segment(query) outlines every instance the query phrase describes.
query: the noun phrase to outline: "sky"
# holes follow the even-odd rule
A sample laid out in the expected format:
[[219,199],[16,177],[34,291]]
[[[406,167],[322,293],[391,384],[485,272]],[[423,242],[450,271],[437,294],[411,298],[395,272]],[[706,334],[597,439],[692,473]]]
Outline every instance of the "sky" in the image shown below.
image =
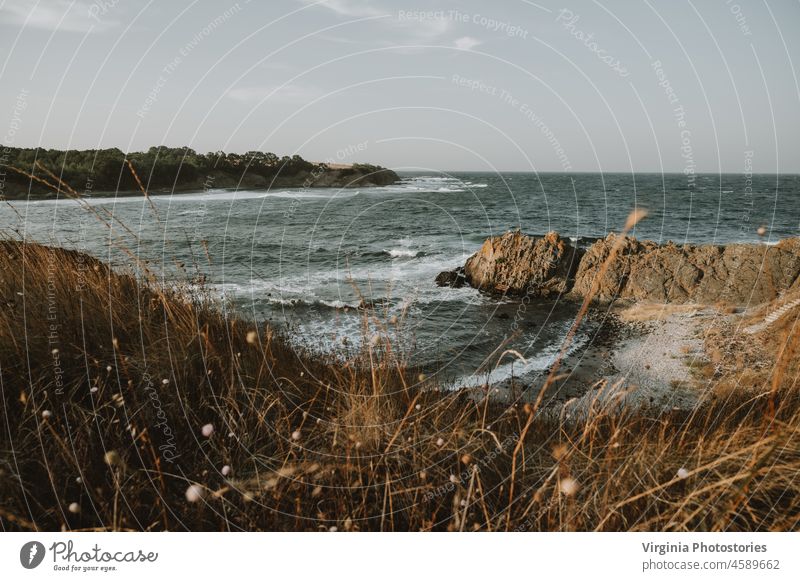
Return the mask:
[[213,0],[0,0],[0,138],[5,146],[83,149],[114,147],[133,152],[155,145],[188,146],[199,151],[267,151],[319,161],[376,163],[400,170],[800,173],[800,88],[796,67],[800,65],[800,3],[796,0],[754,1],[712,0],[575,1],[369,0]]

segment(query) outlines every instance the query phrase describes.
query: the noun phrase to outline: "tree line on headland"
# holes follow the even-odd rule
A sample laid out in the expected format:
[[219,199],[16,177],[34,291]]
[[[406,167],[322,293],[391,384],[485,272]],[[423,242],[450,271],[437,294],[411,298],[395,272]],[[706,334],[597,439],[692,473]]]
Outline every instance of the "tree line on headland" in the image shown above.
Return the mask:
[[[80,195],[115,192],[120,193],[138,192],[143,188],[150,192],[226,188],[343,187],[388,185],[399,179],[395,173],[379,166],[364,164],[332,167],[325,163],[309,162],[298,155],[281,157],[269,152],[251,151],[241,154],[218,151],[204,154],[187,147],[172,148],[161,146],[151,148],[144,152],[125,153],[117,148],[90,150],[61,150],[34,148],[1,148],[0,153],[0,198],[13,199],[52,197],[69,194],[70,189]],[[142,185],[137,183],[137,175]]]

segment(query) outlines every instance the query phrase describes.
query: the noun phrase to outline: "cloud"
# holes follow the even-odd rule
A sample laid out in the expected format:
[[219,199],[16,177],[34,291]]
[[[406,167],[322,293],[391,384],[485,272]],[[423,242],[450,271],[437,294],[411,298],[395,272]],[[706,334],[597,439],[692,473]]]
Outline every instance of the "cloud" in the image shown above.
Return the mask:
[[295,103],[308,101],[314,99],[319,95],[319,91],[313,88],[290,84],[285,86],[236,87],[229,90],[226,94],[227,97],[233,100],[244,103],[251,102],[257,102],[265,99],[269,102],[290,102]]
[[374,0],[296,0],[305,5],[313,5],[326,8],[341,16],[355,18],[384,16],[381,22],[409,34],[412,39],[427,41],[434,39],[448,32],[452,27],[452,20],[445,18],[430,18],[415,20],[404,20],[397,17],[398,12],[392,8],[380,9],[375,6]]
[[58,0],[39,0],[36,4],[27,0],[6,0],[0,7],[0,23],[51,31],[84,32],[105,30],[119,23],[110,17],[116,3],[112,0],[91,3],[82,1]]
[[397,18],[384,20],[383,22],[391,25],[394,29],[407,35],[412,42],[430,43],[435,42],[441,37],[447,34],[453,27],[453,23],[451,19],[443,18],[429,18],[418,20]]
[[468,36],[458,38],[454,41],[453,46],[458,49],[467,51],[483,43],[482,41]]
[[315,4],[333,11],[340,15],[350,17],[356,17],[375,16],[386,13],[376,9],[368,4],[366,0],[359,1],[357,0],[297,0],[300,2],[307,5]]
[[[442,38],[452,31],[454,27],[452,19],[445,16],[429,18],[416,18],[400,17],[401,11],[391,6],[384,9],[377,8],[375,0],[295,0],[305,5],[328,9],[340,16],[351,18],[376,18],[380,24],[391,31],[382,37],[378,44],[388,46],[404,45],[408,43],[417,44],[439,44]],[[365,39],[361,40],[353,39],[346,42],[350,44],[363,44],[371,41]],[[342,37],[334,38],[320,36],[329,41],[343,43]],[[471,40],[474,44],[465,48],[466,50],[479,43],[467,37],[458,41]]]

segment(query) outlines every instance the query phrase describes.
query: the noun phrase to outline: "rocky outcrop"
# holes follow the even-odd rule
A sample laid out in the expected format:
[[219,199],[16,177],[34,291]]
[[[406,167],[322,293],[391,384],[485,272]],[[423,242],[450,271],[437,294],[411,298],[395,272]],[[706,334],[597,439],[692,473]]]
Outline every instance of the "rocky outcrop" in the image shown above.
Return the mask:
[[341,188],[374,187],[390,185],[400,181],[400,177],[392,170],[378,166],[366,164],[328,164],[322,163],[314,166],[310,169],[304,169],[291,174],[283,173],[270,178],[264,186],[270,189],[293,188],[299,187],[306,188]]
[[599,280],[602,266],[617,239],[613,234],[605,239],[598,241],[588,249],[580,265],[573,290],[576,295],[583,296],[590,292],[593,284],[597,283],[596,297],[600,299],[624,298],[665,302],[728,303],[741,305],[762,303],[773,300],[782,292],[797,284],[800,273],[800,238],[787,239],[774,246],[757,244],[703,245],[678,245],[671,243],[660,245],[653,242],[642,242],[627,236],[622,243],[618,257],[610,263]]
[[553,231],[539,238],[528,237],[518,231],[487,239],[478,252],[467,260],[464,269],[467,282],[474,287],[488,291],[535,297],[545,297],[558,295],[569,291],[573,285],[573,277],[577,270],[581,252]]
[[334,165],[326,164],[323,171],[316,174],[308,187],[339,187],[343,188],[366,187],[374,187],[390,185],[400,181],[399,176],[392,170],[378,166],[367,164],[355,164],[348,166],[344,164]]
[[461,288],[467,284],[466,277],[464,271],[464,267],[460,267],[450,271],[445,271],[436,276],[435,283],[440,287]]
[[545,297],[566,294],[579,299],[593,292],[593,298],[609,301],[618,298],[664,302],[728,303],[739,305],[756,304],[774,300],[781,293],[791,288],[800,288],[800,238],[787,239],[774,246],[755,244],[732,244],[728,246],[659,244],[628,237],[621,240],[616,258],[603,267],[618,239],[614,234],[597,241],[584,251],[552,232],[542,237],[530,237],[517,232],[510,232],[501,236],[488,239],[477,253],[468,259],[464,268],[465,279],[471,285],[482,290],[535,297]]

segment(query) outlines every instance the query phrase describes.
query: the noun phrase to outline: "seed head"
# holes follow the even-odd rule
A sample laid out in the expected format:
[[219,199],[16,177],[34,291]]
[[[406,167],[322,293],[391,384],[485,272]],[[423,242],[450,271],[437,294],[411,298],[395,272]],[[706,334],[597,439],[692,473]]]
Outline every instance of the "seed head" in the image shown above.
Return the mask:
[[561,492],[567,496],[572,496],[577,492],[578,488],[578,483],[574,479],[570,478],[565,478],[560,481],[559,486]]
[[205,495],[205,489],[198,484],[191,484],[187,489],[185,493],[186,500],[191,503],[197,502],[203,499]]
[[104,456],[104,460],[107,465],[111,466],[122,465],[122,460],[119,454],[114,450],[109,450]]

